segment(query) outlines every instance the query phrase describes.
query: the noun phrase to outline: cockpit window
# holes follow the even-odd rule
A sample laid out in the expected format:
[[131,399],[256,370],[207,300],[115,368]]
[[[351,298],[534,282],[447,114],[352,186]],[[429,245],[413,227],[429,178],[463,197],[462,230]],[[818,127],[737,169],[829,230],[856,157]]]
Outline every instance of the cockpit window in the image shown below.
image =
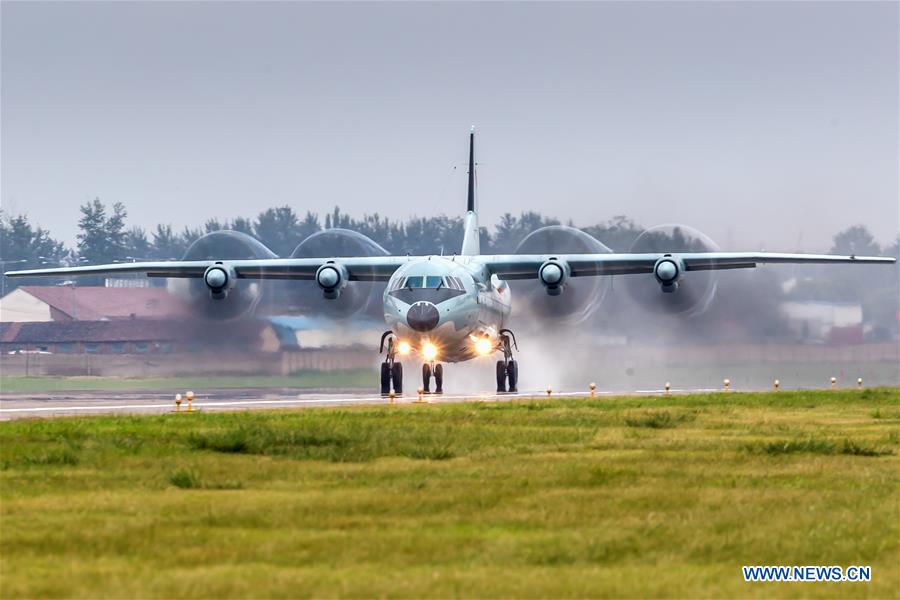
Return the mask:
[[419,288],[434,289],[448,288],[458,290],[465,290],[459,279],[454,277],[428,276],[413,276],[405,278],[398,278],[391,289],[415,289]]

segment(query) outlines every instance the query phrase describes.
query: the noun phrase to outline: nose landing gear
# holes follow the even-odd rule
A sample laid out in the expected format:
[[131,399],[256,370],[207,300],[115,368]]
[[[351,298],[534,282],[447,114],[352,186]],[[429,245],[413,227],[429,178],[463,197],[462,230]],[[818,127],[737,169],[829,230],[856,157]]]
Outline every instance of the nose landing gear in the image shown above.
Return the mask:
[[381,340],[380,353],[385,353],[385,340],[387,337],[386,359],[381,365],[381,377],[380,384],[381,395],[386,396],[390,394],[392,385],[395,394],[401,395],[403,388],[403,375],[402,364],[396,360],[396,354],[395,339],[392,335],[392,331],[387,331],[382,336]]
[[518,366],[517,361],[513,359],[512,348],[518,349],[516,339],[512,331],[505,329],[500,329],[500,335],[501,349],[504,356],[503,360],[498,361],[496,365],[497,393],[516,393],[518,381]]

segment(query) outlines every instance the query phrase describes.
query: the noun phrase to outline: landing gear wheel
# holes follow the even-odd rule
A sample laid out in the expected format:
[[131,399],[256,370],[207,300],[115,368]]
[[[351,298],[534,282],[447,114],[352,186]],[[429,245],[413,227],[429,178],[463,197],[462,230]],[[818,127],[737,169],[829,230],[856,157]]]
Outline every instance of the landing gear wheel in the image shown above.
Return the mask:
[[388,362],[382,362],[381,365],[381,395],[387,395],[390,393],[391,379],[391,368]]
[[433,370],[435,382],[435,394],[443,394],[442,384],[443,386],[443,368],[441,364],[435,365]]
[[500,393],[506,393],[506,388],[507,368],[505,362],[501,360],[502,361],[497,361],[496,366],[497,392]]
[[397,395],[401,395],[403,391],[403,375],[402,364],[398,362],[395,362],[391,370],[391,377],[394,391]]
[[430,384],[432,373],[431,365],[429,363],[425,363],[422,370],[423,380],[423,393],[430,393]]
[[511,360],[508,364],[506,369],[507,373],[508,385],[508,391],[511,393],[517,393],[518,371],[518,366],[516,360]]

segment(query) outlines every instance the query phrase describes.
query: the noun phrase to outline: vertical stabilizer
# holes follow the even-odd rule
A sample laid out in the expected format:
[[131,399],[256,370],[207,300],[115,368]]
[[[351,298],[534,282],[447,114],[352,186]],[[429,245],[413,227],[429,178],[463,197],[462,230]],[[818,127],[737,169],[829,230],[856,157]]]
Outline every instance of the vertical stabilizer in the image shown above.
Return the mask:
[[461,252],[460,254],[466,256],[480,255],[480,245],[479,241],[480,235],[475,205],[475,184],[476,180],[475,173],[474,146],[474,125],[470,132],[469,164],[468,171],[468,179],[467,212],[465,218],[464,231],[464,235]]

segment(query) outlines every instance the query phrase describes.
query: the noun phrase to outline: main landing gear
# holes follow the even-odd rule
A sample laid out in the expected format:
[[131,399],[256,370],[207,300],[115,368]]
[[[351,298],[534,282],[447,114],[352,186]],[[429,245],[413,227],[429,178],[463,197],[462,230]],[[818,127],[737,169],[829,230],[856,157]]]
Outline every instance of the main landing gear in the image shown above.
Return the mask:
[[518,350],[516,339],[513,333],[507,329],[500,329],[500,339],[501,349],[504,356],[503,360],[497,361],[496,367],[497,389],[498,394],[507,392],[514,393],[518,391],[517,387],[518,381],[518,366],[517,361],[513,359],[512,350],[513,347]]
[[380,353],[385,353],[385,340],[387,337],[386,360],[381,365],[381,394],[385,396],[390,394],[392,386],[395,394],[401,395],[403,390],[403,375],[402,364],[396,360],[397,350],[395,346],[395,338],[390,334],[393,332],[387,331],[382,336],[381,340]]
[[430,388],[431,379],[433,374],[435,384],[434,394],[443,394],[443,367],[441,364],[425,363],[422,370],[423,378],[423,393],[431,393]]

